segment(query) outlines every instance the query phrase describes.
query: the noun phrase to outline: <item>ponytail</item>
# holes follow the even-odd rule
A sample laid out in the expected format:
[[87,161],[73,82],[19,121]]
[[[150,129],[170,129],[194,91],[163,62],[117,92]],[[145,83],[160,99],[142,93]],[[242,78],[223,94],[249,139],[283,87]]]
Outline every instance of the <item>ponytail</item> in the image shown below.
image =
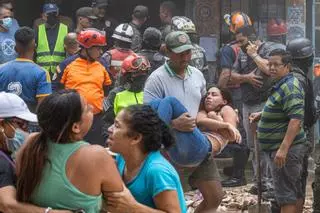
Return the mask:
[[17,173],[18,174],[17,189],[17,198],[19,202],[31,202],[31,198],[32,194],[37,186],[40,182],[43,174],[43,171],[48,159],[48,150],[47,137],[42,131],[40,134],[33,138],[29,142],[21,154],[21,156]]

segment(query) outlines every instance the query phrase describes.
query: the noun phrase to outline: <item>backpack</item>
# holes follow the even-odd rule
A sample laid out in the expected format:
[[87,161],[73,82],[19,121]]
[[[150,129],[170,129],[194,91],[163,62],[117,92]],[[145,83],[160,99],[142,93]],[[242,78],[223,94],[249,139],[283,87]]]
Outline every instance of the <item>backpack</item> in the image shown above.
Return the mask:
[[312,82],[302,70],[295,66],[294,66],[292,70],[295,77],[297,77],[304,90],[305,94],[305,104],[304,111],[305,109],[304,122],[304,126],[306,129],[310,128],[316,123],[318,118],[317,111],[315,104],[315,102],[313,86]]

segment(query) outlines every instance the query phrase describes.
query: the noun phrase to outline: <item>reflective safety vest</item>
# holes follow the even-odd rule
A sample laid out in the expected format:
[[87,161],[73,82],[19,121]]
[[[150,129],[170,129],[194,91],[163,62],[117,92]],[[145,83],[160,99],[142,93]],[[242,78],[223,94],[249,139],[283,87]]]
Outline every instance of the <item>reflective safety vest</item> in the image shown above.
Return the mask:
[[51,56],[51,54],[48,41],[47,36],[45,25],[46,24],[41,24],[38,29],[38,43],[36,53],[37,53],[36,62],[36,63],[50,73],[51,77],[56,71],[56,67],[65,59],[66,55],[64,47],[64,39],[65,37],[68,33],[68,27],[60,22],[59,26],[58,37],[57,37],[53,53]]
[[124,91],[117,93],[115,98],[114,101],[114,112],[116,116],[121,110],[122,109],[127,107],[131,105],[139,104],[143,104],[143,91],[138,93],[127,91],[129,90],[124,90]]
[[111,56],[110,71],[110,72],[115,80],[117,78],[117,74],[121,71],[121,66],[123,62],[123,60],[127,58],[130,54],[131,55],[135,53],[131,50],[119,49],[113,49],[109,51],[109,52]]

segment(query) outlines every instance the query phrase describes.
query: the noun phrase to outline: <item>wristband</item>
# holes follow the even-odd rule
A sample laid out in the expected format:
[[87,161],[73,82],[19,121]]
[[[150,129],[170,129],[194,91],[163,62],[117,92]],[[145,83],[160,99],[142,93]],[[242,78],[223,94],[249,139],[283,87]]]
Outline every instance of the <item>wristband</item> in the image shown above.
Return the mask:
[[49,213],[52,209],[53,208],[49,207],[45,210],[45,213]]

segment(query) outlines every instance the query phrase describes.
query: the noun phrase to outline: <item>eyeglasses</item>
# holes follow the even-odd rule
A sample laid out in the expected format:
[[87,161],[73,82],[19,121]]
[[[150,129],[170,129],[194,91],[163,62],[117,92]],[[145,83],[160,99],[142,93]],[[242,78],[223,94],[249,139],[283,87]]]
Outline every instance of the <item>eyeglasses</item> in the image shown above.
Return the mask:
[[281,63],[283,64],[275,63],[270,63],[270,61],[268,65],[270,69],[273,65],[274,68],[278,68],[282,66],[283,66],[287,65],[285,64]]

